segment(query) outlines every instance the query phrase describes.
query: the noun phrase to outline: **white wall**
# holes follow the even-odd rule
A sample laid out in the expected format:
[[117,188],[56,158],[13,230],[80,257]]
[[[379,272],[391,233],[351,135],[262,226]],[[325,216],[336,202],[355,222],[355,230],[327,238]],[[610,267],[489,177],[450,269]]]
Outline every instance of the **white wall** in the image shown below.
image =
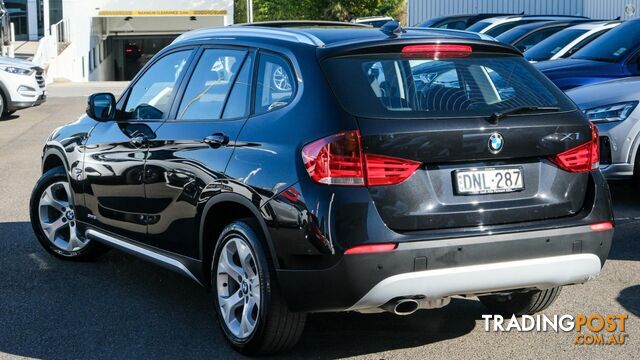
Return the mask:
[[[220,25],[233,24],[233,0],[63,0],[63,11],[64,17],[70,19],[70,31],[72,47],[68,49],[73,52],[72,56],[65,54],[65,62],[72,58],[75,66],[69,66],[67,75],[63,77],[65,66],[57,66],[56,76],[68,78],[73,81],[101,80],[113,78],[113,65],[115,50],[110,55],[99,61],[98,47],[102,46],[106,49],[104,40],[109,32],[106,17],[100,17],[100,11],[130,11],[195,10],[226,10],[223,22],[215,21],[192,21],[194,27],[200,27],[213,24]],[[153,16],[158,31],[163,31],[163,22],[171,17]],[[96,66],[92,68],[90,59],[92,51],[96,53]],[[155,30],[151,27],[145,30]]]
[[[584,0],[409,0],[408,11],[408,25],[414,25],[432,17],[447,15],[462,14],[475,14],[484,12],[507,13],[517,13],[524,12],[528,14],[548,14],[571,15],[583,15]],[[610,0],[592,0],[595,2],[610,3]]]
[[[623,19],[636,18],[640,16],[640,0],[409,0],[409,25],[413,25],[432,17],[457,14],[468,14],[484,12],[511,13],[519,13],[523,11],[528,14],[582,15],[597,19],[613,19],[619,16]],[[626,5],[632,5],[635,9],[635,14],[631,15],[625,13]]]
[[122,11],[167,10],[225,10],[227,13],[225,17],[225,24],[233,24],[233,0],[84,0],[95,4],[94,8],[101,11]]
[[91,34],[89,44],[89,50],[86,63],[87,72],[89,81],[102,81],[114,78],[115,68],[114,63],[115,51],[110,47],[106,38],[102,36],[103,31],[106,27],[105,23],[107,19],[101,18],[93,18],[91,22]]
[[[612,19],[619,16],[623,19],[639,18],[640,14],[640,0],[584,0],[584,7],[585,15],[593,18]],[[627,14],[625,11],[625,7],[630,4],[635,10],[635,14]]]

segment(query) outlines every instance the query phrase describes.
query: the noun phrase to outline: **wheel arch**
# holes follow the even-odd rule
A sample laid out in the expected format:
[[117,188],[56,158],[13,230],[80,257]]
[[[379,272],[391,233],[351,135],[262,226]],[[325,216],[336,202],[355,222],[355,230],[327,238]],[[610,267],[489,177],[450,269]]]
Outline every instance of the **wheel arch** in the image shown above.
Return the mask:
[[199,239],[200,243],[199,246],[203,267],[203,273],[207,280],[210,275],[209,267],[212,261],[213,249],[217,240],[219,235],[226,226],[233,221],[249,217],[256,220],[262,233],[266,248],[271,256],[274,266],[279,269],[279,264],[275,250],[266,223],[257,206],[248,199],[241,195],[234,193],[224,193],[215,196],[208,201],[204,207],[200,219]]
[[56,147],[50,147],[45,150],[43,157],[42,166],[42,173],[46,172],[57,166],[63,166],[67,172],[69,169],[66,158]]
[[5,85],[4,83],[0,82],[0,95],[4,104],[4,109],[1,115],[5,114],[3,113],[7,111],[8,111],[10,98],[9,100],[9,95],[8,90]]

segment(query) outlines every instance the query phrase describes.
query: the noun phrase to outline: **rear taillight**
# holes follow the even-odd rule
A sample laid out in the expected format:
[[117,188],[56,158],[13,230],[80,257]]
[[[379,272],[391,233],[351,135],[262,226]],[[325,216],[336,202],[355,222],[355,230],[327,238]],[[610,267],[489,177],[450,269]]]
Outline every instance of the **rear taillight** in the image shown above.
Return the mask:
[[401,55],[406,58],[425,58],[434,59],[459,58],[465,58],[472,54],[472,49],[470,45],[448,44],[423,44],[421,45],[409,45],[402,48]]
[[353,130],[329,136],[306,145],[302,150],[302,156],[305,167],[311,178],[318,183],[330,185],[365,186],[393,185],[403,182],[413,174],[420,166],[420,162],[373,154],[365,154],[362,150],[359,131]]
[[557,166],[564,170],[571,172],[588,172],[599,168],[599,139],[597,127],[591,124],[591,140],[587,143],[568,150],[555,156],[551,159]]

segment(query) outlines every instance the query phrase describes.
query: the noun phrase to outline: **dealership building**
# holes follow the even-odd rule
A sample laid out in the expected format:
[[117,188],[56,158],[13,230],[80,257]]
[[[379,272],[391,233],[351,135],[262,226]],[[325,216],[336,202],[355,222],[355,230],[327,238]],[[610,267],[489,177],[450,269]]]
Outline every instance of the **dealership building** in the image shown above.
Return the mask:
[[30,42],[35,51],[32,59],[46,68],[48,81],[58,80],[85,81],[116,80],[129,80],[152,56],[182,33],[197,28],[230,25],[233,21],[233,0],[4,0],[13,24],[17,42]]
[[638,18],[640,10],[640,0],[408,0],[408,23],[412,25],[417,24],[427,19],[438,16],[458,14],[491,13],[507,13],[518,14],[522,12],[532,15],[577,15],[590,17],[596,19],[614,19],[618,17],[622,19]]

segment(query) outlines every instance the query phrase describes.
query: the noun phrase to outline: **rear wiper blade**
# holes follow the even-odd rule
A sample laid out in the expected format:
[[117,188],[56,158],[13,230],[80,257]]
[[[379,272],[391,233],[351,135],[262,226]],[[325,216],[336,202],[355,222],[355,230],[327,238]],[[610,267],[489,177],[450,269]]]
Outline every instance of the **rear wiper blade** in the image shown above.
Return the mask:
[[497,111],[495,112],[487,118],[487,121],[492,124],[496,124],[502,119],[509,115],[526,113],[545,112],[555,112],[560,110],[560,107],[542,106],[524,106],[510,109],[503,111]]

